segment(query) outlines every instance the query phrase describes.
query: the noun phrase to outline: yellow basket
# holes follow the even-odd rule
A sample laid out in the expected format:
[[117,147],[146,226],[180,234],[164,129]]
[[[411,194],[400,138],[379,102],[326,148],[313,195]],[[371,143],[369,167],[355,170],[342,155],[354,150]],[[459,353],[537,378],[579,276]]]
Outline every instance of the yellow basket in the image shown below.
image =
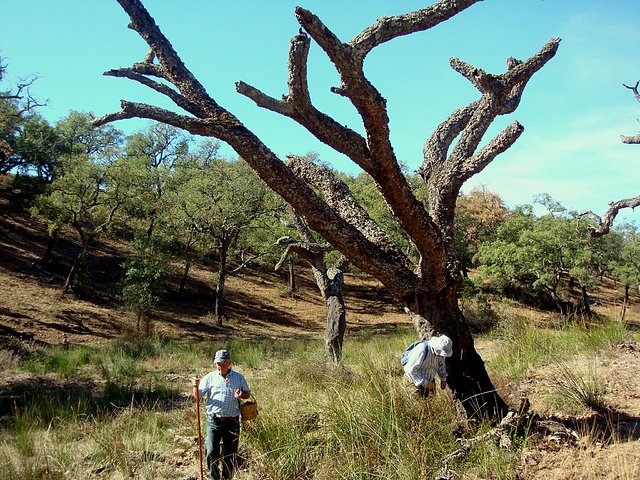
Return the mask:
[[250,398],[240,404],[240,411],[242,420],[246,421],[255,419],[258,415],[258,407],[257,403],[254,398]]

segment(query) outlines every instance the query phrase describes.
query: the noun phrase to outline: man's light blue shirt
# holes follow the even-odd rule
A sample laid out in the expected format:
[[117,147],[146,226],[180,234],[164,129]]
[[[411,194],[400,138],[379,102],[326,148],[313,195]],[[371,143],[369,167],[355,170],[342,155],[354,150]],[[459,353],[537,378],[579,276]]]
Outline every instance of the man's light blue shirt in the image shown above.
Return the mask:
[[407,364],[404,367],[404,372],[416,386],[423,386],[435,379],[437,374],[442,380],[446,380],[447,374],[445,358],[436,355],[428,341],[424,341],[417,345],[409,352]]
[[249,387],[243,375],[231,368],[225,378],[217,371],[210,372],[201,379],[198,388],[201,398],[206,398],[206,404],[205,409],[208,417],[233,417],[240,416],[239,401],[235,396],[236,388],[244,392],[250,392]]

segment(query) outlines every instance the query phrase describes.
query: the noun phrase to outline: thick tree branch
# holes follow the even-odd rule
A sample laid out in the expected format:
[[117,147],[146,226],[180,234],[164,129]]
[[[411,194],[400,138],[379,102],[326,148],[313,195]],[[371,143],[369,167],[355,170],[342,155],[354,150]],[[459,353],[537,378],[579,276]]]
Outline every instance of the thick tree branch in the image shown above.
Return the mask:
[[378,226],[358,203],[352,195],[347,185],[339,179],[328,169],[296,156],[290,156],[288,165],[296,174],[321,191],[328,205],[332,208],[344,219],[364,235],[372,244],[380,247],[402,265],[408,266],[410,262],[385,232]]
[[341,78],[341,85],[336,91],[350,100],[362,118],[366,133],[367,143],[373,160],[369,167],[365,169],[376,181],[380,178],[387,176],[388,171],[398,166],[389,138],[389,121],[386,109],[386,101],[373,85],[366,78],[363,71],[363,58],[358,57],[351,46],[340,41],[337,37],[317,16],[301,7],[296,7],[296,17],[301,25],[322,48],[336,68]]
[[515,121],[495,137],[479,151],[473,156],[465,161],[462,168],[459,173],[459,180],[461,185],[474,175],[480,172],[499,155],[511,147],[524,131],[524,127],[516,121]]
[[287,246],[280,259],[274,268],[277,271],[287,259],[291,252],[293,252],[297,254],[306,261],[314,268],[324,271],[326,268],[324,265],[324,255],[325,253],[334,249],[332,246],[325,244],[321,244],[297,240],[287,236],[277,240],[275,244],[279,246]]
[[[131,20],[129,27],[137,32],[149,46],[153,55],[157,58],[162,69],[162,76],[175,85],[182,95],[194,103],[199,105],[199,108],[215,116],[221,113],[221,108],[208,94],[204,88],[187,68],[147,11],[139,0],[117,0],[122,7],[129,16]],[[152,66],[148,61],[144,63],[150,67]],[[147,54],[147,59],[151,57]]]
[[[507,59],[507,72],[500,75],[489,74],[480,69],[454,58],[450,62],[453,68],[460,73],[482,92],[482,98],[456,111],[436,129],[425,145],[423,151],[425,159],[418,172],[429,183],[429,194],[430,212],[440,225],[447,224],[452,220],[456,199],[463,182],[482,169],[499,154],[511,146],[522,132],[522,127],[514,124],[495,138],[480,152],[476,151],[485,133],[497,116],[512,112],[519,103],[524,87],[531,77],[555,55],[560,39],[552,39],[535,55],[523,62],[511,58]],[[449,150],[456,137],[457,143],[449,155]]]
[[383,17],[379,19],[372,25],[364,30],[351,40],[350,44],[357,53],[358,57],[364,58],[374,47],[398,37],[421,31],[427,30],[451,18],[481,0],[443,0],[426,8],[402,15],[390,17]]
[[295,12],[300,24],[323,49],[334,64],[341,78],[341,86],[334,90],[350,100],[362,118],[366,133],[366,141],[370,157],[365,163],[349,154],[374,180],[392,212],[424,257],[430,259],[431,265],[423,265],[421,273],[433,278],[436,286],[435,278],[442,278],[443,265],[433,263],[433,259],[442,258],[442,244],[439,231],[420,202],[416,199],[401,170],[390,141],[388,116],[386,108],[386,101],[364,75],[362,62],[364,57],[358,56],[350,45],[342,43],[314,14],[299,7]]
[[597,215],[590,211],[584,213],[580,215],[592,214],[598,221],[599,225],[595,226],[591,225],[588,228],[592,237],[600,237],[608,233],[619,211],[624,208],[629,208],[634,209],[640,205],[640,196],[621,200],[609,204],[609,208],[605,214],[603,220]]
[[296,36],[291,40],[289,54],[288,84],[290,92],[278,101],[255,88],[242,82],[236,84],[237,91],[253,100],[259,106],[281,114],[293,119],[302,125],[319,140],[351,158],[357,164],[366,170],[370,163],[368,148],[364,139],[358,133],[339,123],[332,118],[316,109],[313,105],[309,94],[307,78],[307,63],[310,41],[307,35],[302,34]]
[[96,119],[92,122],[94,126],[100,126],[114,121],[135,118],[144,118],[168,124],[188,131],[194,134],[203,134],[209,130],[211,126],[206,120],[183,115],[161,108],[145,104],[123,100],[121,103],[121,111],[105,115]]

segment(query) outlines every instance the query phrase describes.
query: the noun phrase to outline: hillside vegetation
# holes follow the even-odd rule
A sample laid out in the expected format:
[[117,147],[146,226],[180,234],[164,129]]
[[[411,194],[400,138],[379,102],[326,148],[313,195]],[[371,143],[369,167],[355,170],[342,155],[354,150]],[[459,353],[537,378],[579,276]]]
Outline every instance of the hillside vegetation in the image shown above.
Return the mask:
[[[94,286],[81,298],[60,292],[64,276],[78,246],[69,232],[59,237],[51,267],[45,270],[34,265],[46,243],[46,226],[35,218],[17,215],[3,217],[0,245],[3,260],[0,269],[0,326],[2,334],[0,393],[2,421],[0,435],[0,479],[33,478],[111,478],[193,478],[198,475],[194,405],[189,393],[190,378],[211,368],[211,352],[223,346],[231,349],[239,369],[245,372],[262,406],[259,420],[245,425],[241,451],[245,460],[237,479],[425,478],[432,478],[442,468],[442,459],[459,448],[456,436],[470,438],[488,431],[489,425],[462,424],[448,390],[422,403],[403,380],[398,359],[403,348],[415,337],[408,320],[377,281],[354,274],[347,275],[346,291],[348,327],[343,372],[326,369],[321,339],[325,316],[324,306],[309,272],[297,268],[298,291],[290,295],[286,278],[265,269],[252,269],[228,279],[228,313],[221,328],[207,314],[212,294],[212,273],[205,263],[195,266],[184,298],[178,298],[173,283],[164,301],[154,310],[148,331],[136,331],[133,315],[118,305],[118,282],[128,243],[112,239],[99,243],[88,263]],[[623,287],[605,279],[595,291],[595,319],[566,318],[488,296],[464,300],[467,317],[494,316],[495,328],[475,339],[497,387],[513,407],[523,395],[531,398],[533,411],[558,424],[556,435],[532,434],[519,439],[508,452],[489,439],[447,465],[462,478],[633,478],[640,465],[638,371],[640,310],[636,302],[627,309],[625,323],[618,322]],[[76,444],[71,451],[60,445]]]

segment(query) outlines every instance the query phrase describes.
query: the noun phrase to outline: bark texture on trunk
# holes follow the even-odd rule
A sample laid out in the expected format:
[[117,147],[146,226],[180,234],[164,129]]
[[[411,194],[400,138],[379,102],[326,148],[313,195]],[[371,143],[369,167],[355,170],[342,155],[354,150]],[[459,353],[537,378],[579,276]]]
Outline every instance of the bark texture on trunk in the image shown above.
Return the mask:
[[324,332],[325,345],[331,361],[335,364],[340,364],[342,360],[342,353],[345,330],[346,330],[346,310],[344,300],[342,293],[344,282],[342,270],[331,268],[326,273],[326,287],[323,293],[327,308],[327,316],[325,334]]
[[289,288],[289,292],[292,294],[297,290],[295,274],[294,266],[293,262],[289,262],[288,265]]
[[448,383],[456,397],[461,403],[468,415],[473,417],[482,416],[499,419],[507,413],[508,407],[495,388],[487,372],[483,361],[475,349],[473,338],[466,321],[458,306],[455,295],[452,291],[449,295],[416,294],[404,300],[405,310],[413,320],[414,326],[420,338],[428,339],[432,336],[443,334],[447,335],[453,341],[453,356],[447,359]]
[[308,263],[311,268],[319,290],[325,301],[327,309],[326,326],[324,334],[325,346],[331,365],[340,365],[342,361],[342,355],[344,336],[346,329],[346,309],[343,296],[344,278],[343,272],[349,262],[342,256],[332,267],[327,268],[325,261],[326,252],[332,250],[329,246],[316,243],[312,233],[300,216],[296,214],[294,210],[290,208],[291,220],[279,219],[282,223],[291,228],[295,228],[302,240],[296,240],[290,237],[281,237],[275,245],[287,246],[274,270],[278,270],[293,251]]

